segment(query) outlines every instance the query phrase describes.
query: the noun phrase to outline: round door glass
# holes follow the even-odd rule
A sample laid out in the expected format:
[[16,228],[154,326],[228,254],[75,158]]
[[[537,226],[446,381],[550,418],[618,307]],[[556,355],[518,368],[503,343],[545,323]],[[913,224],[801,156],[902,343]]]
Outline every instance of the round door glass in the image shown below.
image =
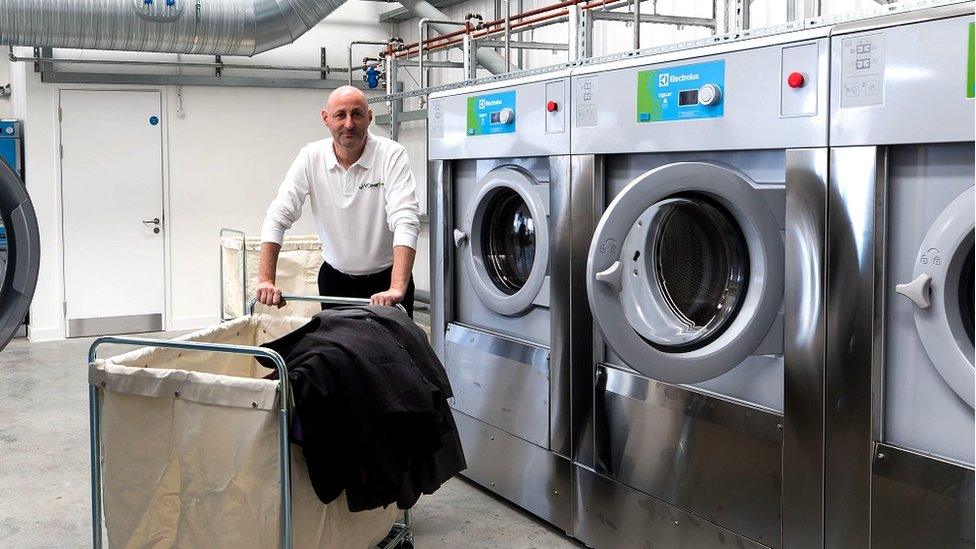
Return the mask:
[[[626,251],[633,264],[632,273],[646,289],[640,293],[649,301],[632,310],[628,320],[649,343],[659,349],[669,351],[688,351],[702,347],[715,340],[731,323],[739,309],[747,288],[749,272],[749,255],[744,235],[733,217],[721,204],[707,197],[698,195],[677,195],[655,204],[642,215],[635,228],[646,227],[646,235],[641,246]],[[627,243],[637,243],[629,238]]]
[[482,238],[481,247],[485,268],[493,284],[504,293],[510,295],[515,294],[524,286],[530,275],[535,257],[535,224],[527,204],[517,192],[509,188],[502,188],[490,196],[482,220],[481,234]]
[[970,246],[961,266],[958,290],[958,302],[961,324],[967,338],[970,346],[976,344],[976,337],[974,337],[974,317],[976,317],[976,288],[974,288],[974,275],[976,275],[976,270],[974,270],[974,247]]

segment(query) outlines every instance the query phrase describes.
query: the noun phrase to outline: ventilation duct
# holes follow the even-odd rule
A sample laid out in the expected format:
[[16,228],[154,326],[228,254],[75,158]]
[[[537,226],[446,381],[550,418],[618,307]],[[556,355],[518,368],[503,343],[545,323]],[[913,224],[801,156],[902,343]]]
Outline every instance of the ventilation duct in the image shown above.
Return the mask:
[[1,45],[195,54],[249,56],[291,43],[343,4],[346,0],[2,0],[0,4],[0,41]]

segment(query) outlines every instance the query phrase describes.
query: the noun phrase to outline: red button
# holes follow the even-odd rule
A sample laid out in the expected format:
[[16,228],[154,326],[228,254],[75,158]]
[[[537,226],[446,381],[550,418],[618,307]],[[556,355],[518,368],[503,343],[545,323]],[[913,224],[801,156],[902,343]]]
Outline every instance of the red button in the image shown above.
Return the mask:
[[788,85],[792,88],[798,88],[802,87],[805,83],[804,77],[801,73],[797,72],[793,72],[789,74],[787,81]]
[[554,112],[559,109],[558,108],[558,104],[554,101],[548,101],[546,107],[547,111],[550,112]]

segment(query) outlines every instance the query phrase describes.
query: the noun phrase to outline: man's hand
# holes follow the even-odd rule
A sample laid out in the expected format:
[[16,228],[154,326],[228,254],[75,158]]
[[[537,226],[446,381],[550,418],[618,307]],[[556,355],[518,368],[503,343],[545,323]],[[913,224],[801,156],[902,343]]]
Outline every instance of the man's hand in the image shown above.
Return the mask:
[[394,306],[405,298],[405,290],[391,288],[388,290],[372,295],[370,299],[370,305]]
[[256,294],[257,299],[260,303],[271,306],[275,306],[280,309],[281,307],[285,306],[286,302],[282,297],[282,292],[277,288],[273,282],[266,281],[258,283]]

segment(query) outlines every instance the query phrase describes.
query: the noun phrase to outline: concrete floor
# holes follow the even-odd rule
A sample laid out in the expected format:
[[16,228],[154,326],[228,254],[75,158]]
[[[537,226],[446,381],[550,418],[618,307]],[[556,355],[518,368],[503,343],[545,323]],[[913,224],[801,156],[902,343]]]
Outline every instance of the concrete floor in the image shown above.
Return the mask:
[[[31,344],[19,338],[0,353],[0,547],[84,547],[90,545],[90,502],[87,379],[86,358],[91,339],[82,339]],[[422,498],[414,510],[413,521],[416,547],[475,547],[540,548],[579,547],[575,542],[547,524],[536,519],[461,478],[455,478],[444,485],[436,494]],[[130,348],[106,346],[99,350],[99,356],[112,356]]]

